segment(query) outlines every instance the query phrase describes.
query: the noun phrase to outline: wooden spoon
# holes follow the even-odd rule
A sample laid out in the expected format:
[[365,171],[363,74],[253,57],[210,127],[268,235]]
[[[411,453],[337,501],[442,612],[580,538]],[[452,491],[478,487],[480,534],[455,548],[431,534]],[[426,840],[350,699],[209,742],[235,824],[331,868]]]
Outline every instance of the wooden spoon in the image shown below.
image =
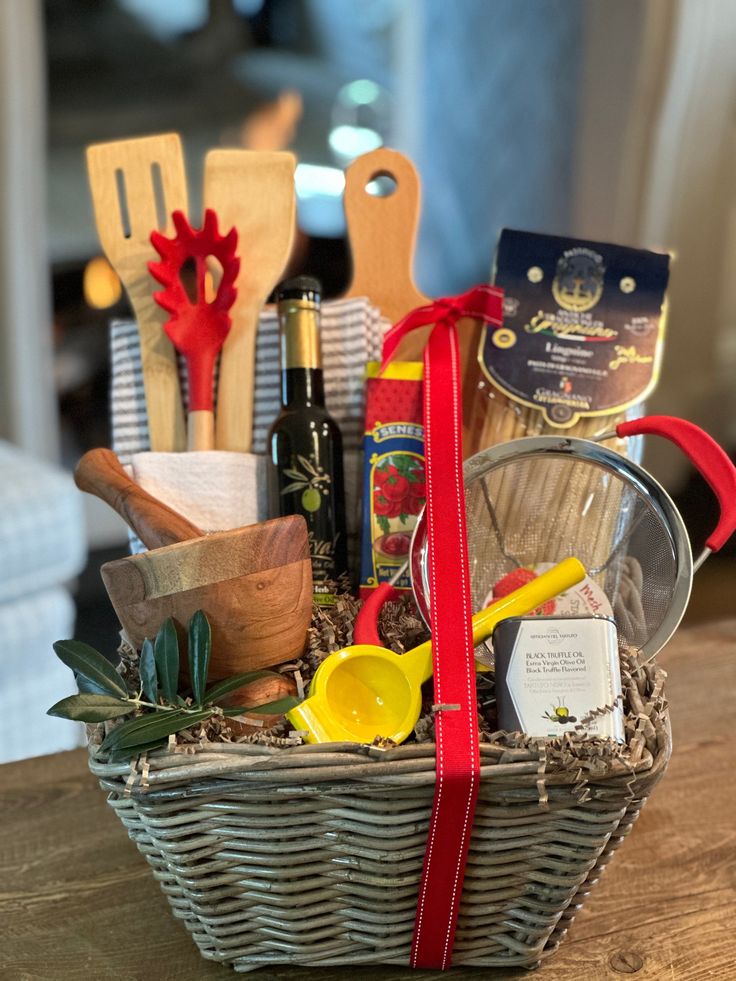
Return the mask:
[[183,516],[152,496],[130,478],[123,468],[114,452],[103,447],[86,452],[75,468],[75,482],[81,490],[101,498],[115,510],[150,550],[202,536],[202,531]]
[[175,350],[163,330],[165,315],[153,299],[154,284],[148,272],[148,262],[157,258],[149,239],[152,231],[170,232],[172,211],[187,212],[188,198],[181,141],[176,133],[90,145],[86,152],[88,173],[99,239],[108,260],[123,282],[138,325],[151,450],[168,452],[185,450],[186,434]]
[[253,406],[255,386],[255,344],[260,312],[266,300],[281,276],[289,258],[295,227],[294,155],[290,153],[223,149],[210,151],[205,158],[204,205],[216,212],[223,228],[235,227],[239,242],[240,272],[235,283],[237,297],[231,311],[232,327],[224,344],[220,367],[216,422],[216,448],[248,453],[252,446]]

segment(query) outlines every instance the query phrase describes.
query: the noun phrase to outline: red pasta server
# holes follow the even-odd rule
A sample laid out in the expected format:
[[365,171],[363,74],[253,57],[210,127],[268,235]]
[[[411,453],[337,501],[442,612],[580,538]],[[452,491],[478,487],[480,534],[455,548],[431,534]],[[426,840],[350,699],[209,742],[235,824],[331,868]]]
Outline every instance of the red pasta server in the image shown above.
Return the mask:
[[[189,384],[188,427],[188,450],[214,450],[214,365],[232,323],[228,312],[236,297],[234,284],[241,262],[236,255],[237,233],[234,227],[224,236],[219,233],[216,214],[208,208],[201,230],[192,229],[182,211],[173,211],[172,218],[177,234],[170,240],[156,230],[151,235],[151,242],[161,257],[161,261],[148,263],[151,274],[165,289],[153,295],[156,302],[171,315],[163,328],[175,347],[186,359]],[[207,259],[213,257],[221,266],[221,277],[213,298],[207,297]],[[182,278],[192,264],[194,269],[194,299],[190,298]]]

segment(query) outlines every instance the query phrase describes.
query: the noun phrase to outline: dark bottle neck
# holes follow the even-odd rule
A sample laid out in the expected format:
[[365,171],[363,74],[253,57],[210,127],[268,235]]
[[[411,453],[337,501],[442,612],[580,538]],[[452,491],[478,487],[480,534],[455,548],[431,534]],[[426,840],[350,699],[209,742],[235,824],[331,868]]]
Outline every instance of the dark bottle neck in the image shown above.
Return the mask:
[[293,367],[281,371],[281,397],[282,405],[287,408],[302,406],[325,407],[323,372],[321,368]]

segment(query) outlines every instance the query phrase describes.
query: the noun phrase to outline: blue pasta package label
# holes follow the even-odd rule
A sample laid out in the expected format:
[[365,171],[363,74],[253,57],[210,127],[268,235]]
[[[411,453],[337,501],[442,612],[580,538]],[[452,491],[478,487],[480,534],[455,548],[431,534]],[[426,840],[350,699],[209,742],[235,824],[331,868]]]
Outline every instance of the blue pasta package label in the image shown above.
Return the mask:
[[582,417],[615,414],[644,400],[656,385],[661,361],[665,318],[665,300],[670,258],[668,254],[596,242],[504,229],[501,234],[495,260],[494,283],[504,289],[504,325],[484,329],[480,351],[481,367],[491,383],[515,402],[542,411],[546,423],[563,428],[575,425]]

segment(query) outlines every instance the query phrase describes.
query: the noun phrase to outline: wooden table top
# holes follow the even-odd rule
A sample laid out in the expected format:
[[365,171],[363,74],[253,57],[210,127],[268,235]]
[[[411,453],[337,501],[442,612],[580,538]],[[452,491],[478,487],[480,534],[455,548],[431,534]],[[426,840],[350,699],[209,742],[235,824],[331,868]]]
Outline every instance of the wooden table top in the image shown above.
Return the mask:
[[[578,978],[589,981],[635,975],[638,981],[724,979],[736,977],[736,784],[731,754],[736,693],[736,620],[680,631],[664,653],[674,737],[674,754],[666,775],[579,914],[561,948],[537,972],[459,968],[451,976],[467,978]],[[0,766],[0,980],[5,981],[103,981],[196,981],[234,976],[228,968],[203,960],[185,930],[174,918],[147,865],[125,833],[86,766],[85,750]],[[254,977],[295,981],[329,981],[345,977],[343,970],[290,968],[255,972]],[[392,967],[350,969],[355,981],[396,981],[441,975]]]

